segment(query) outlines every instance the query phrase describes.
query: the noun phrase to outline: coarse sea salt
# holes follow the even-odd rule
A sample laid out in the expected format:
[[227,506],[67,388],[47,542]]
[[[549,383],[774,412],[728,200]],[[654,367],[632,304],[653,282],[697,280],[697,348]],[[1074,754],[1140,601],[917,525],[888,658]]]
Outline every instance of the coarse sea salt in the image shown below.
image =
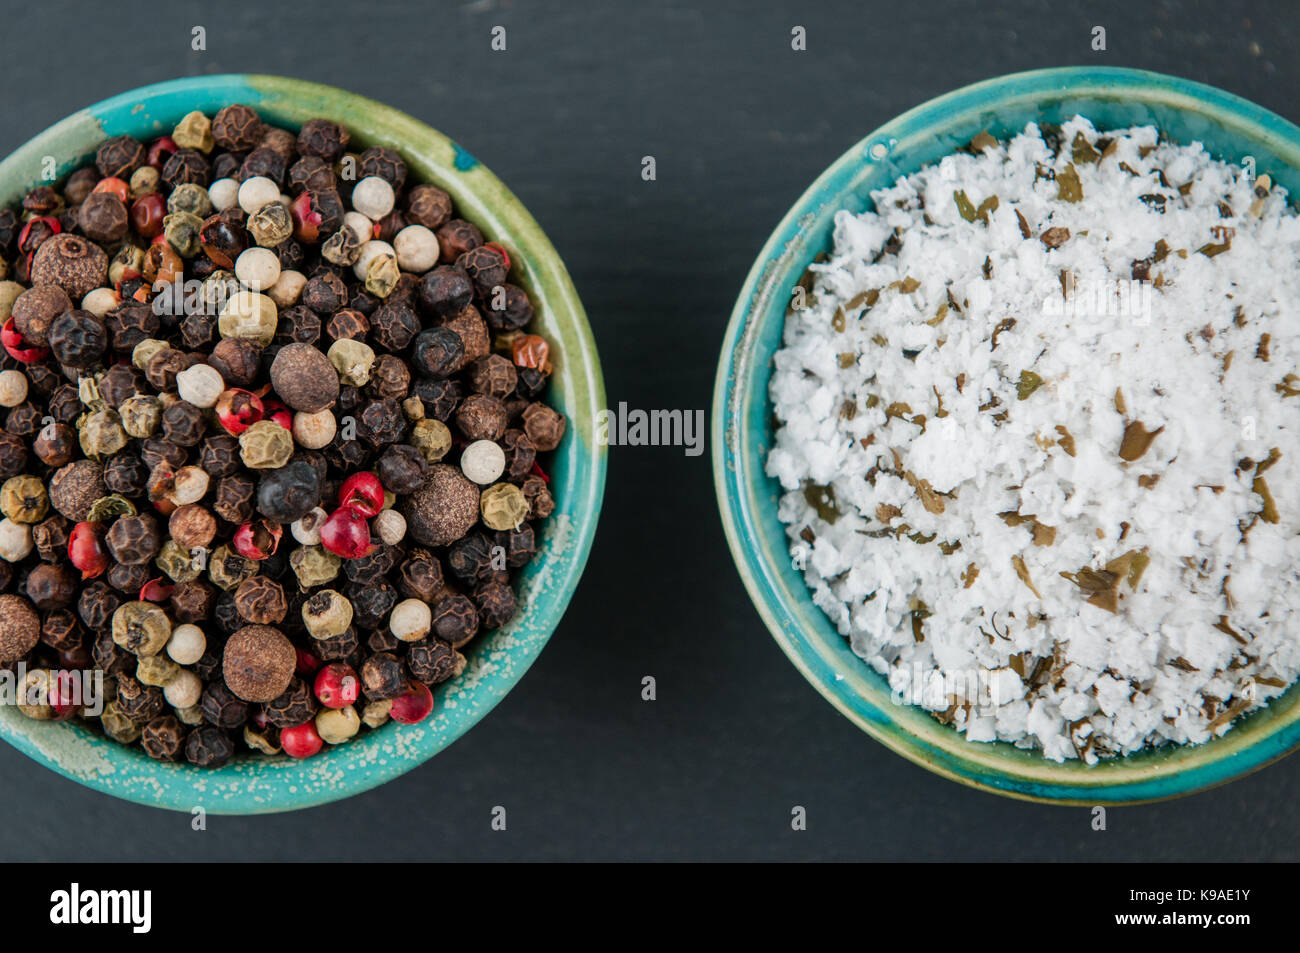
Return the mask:
[[769,390],[779,424],[766,469],[784,487],[779,512],[816,603],[903,702],[920,705],[976,741],[1006,740],[1055,760],[1103,758],[1165,743],[1200,743],[1229,730],[1236,717],[1280,694],[1300,675],[1300,586],[1295,586],[1300,535],[1300,220],[1283,190],[1210,156],[1199,143],[1170,144],[1151,126],[1104,132],[1077,116],[1056,130],[1030,126],[1005,143],[981,135],[970,147],[872,194],[876,212],[836,214],[832,255],[810,268],[811,288],[796,292]]

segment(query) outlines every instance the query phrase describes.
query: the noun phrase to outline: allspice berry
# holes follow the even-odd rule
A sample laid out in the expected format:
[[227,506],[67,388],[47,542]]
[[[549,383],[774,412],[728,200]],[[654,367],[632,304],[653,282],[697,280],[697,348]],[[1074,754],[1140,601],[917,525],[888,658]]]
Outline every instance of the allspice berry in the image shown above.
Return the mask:
[[274,700],[288,688],[293,678],[296,665],[296,652],[291,642],[277,629],[269,625],[256,624],[243,627],[230,636],[224,649],[222,670],[226,684],[235,695],[247,702],[264,703]]
[[12,314],[15,329],[28,344],[41,347],[47,346],[49,329],[58,316],[72,308],[73,304],[66,291],[57,285],[38,285],[25,291],[13,301]]
[[33,285],[54,285],[63,289],[72,300],[79,301],[93,290],[107,283],[108,255],[96,244],[81,236],[69,233],[61,233],[42,243],[32,261],[30,276]]
[[82,459],[69,464],[56,471],[50,481],[49,488],[50,501],[56,511],[72,522],[82,522],[88,518],[92,505],[100,498],[109,495],[103,480],[103,469],[98,463]]
[[290,408],[307,413],[315,413],[330,407],[339,396],[339,377],[329,359],[312,344],[291,343],[282,347],[276,355],[270,367],[270,376],[273,389]]
[[40,637],[40,617],[27,599],[17,595],[6,594],[0,596],[0,663],[14,662],[22,658],[36,646]]
[[429,473],[423,484],[404,503],[403,513],[407,521],[409,535],[415,542],[428,546],[445,546],[461,538],[479,520],[479,488],[465,477],[458,468],[443,464],[435,464],[429,468]]

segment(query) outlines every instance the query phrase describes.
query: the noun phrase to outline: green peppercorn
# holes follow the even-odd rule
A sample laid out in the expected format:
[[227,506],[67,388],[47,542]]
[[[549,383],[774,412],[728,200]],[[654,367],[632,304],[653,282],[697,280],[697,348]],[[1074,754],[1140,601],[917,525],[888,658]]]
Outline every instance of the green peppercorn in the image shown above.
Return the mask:
[[331,344],[326,356],[337,372],[343,384],[358,387],[365,385],[369,380],[371,369],[375,363],[376,357],[374,350],[364,342],[349,338],[342,338]]
[[199,577],[200,571],[192,554],[174,539],[169,539],[163,545],[155,561],[157,566],[170,578],[177,583],[191,582]]
[[326,584],[336,578],[340,572],[342,561],[338,556],[317,545],[299,547],[290,555],[289,562],[302,588],[307,589]]
[[168,214],[163,220],[164,236],[167,242],[182,258],[190,259],[196,256],[201,248],[200,235],[203,220],[193,213],[181,211]]
[[227,545],[222,545],[213,552],[209,560],[209,576],[213,583],[222,589],[228,591],[235,589],[246,579],[256,574],[257,566],[255,562],[247,559],[235,552]]
[[112,455],[126,446],[128,436],[122,425],[118,414],[112,410],[104,409],[89,415],[80,422],[79,441],[85,455],[94,460],[101,460]]
[[193,111],[184,116],[174,128],[171,137],[178,147],[186,149],[193,149],[206,154],[211,152],[215,147],[211,120],[201,112]]
[[161,402],[154,396],[138,394],[124,400],[119,409],[119,418],[122,429],[128,436],[141,439],[152,436],[159,427],[162,416]]
[[285,465],[292,455],[294,447],[293,438],[290,431],[274,421],[262,420],[254,423],[239,436],[240,455],[244,465],[252,469],[277,469]]
[[401,276],[400,269],[394,256],[383,254],[372,259],[366,270],[365,290],[379,298],[387,298],[396,286]]
[[448,426],[435,418],[423,418],[416,421],[412,428],[410,440],[412,445],[416,447],[429,463],[438,463],[452,447],[452,436]]
[[140,658],[137,663],[135,675],[136,679],[146,686],[165,687],[182,671],[182,667],[162,654]]
[[483,491],[480,498],[480,507],[483,523],[493,530],[512,530],[518,527],[528,516],[528,504],[521,490],[510,483],[498,483]]
[[[206,188],[197,184],[187,183],[176,187],[169,196],[167,202],[167,211],[172,214],[187,213],[197,217],[201,220],[213,213],[212,204]],[[166,229],[166,219],[164,219],[164,229]]]
[[42,521],[49,510],[49,501],[44,482],[35,476],[23,475],[8,479],[0,489],[0,509],[7,518],[17,523],[33,524]]
[[171,634],[172,626],[163,610],[149,602],[135,601],[122,604],[113,614],[111,629],[114,642],[120,647],[140,657],[154,656],[164,648]]

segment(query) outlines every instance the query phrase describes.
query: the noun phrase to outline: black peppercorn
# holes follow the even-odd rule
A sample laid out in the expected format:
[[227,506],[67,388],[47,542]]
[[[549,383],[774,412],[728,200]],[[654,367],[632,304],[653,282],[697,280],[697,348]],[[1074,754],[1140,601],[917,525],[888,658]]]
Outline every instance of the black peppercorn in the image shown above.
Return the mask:
[[174,469],[183,466],[188,455],[186,449],[168,441],[152,437],[139,441],[139,447],[141,458],[151,472],[164,465]]
[[341,126],[327,119],[318,118],[308,120],[302,125],[297,142],[298,152],[304,156],[315,156],[333,163],[344,153],[350,140],[349,132]]
[[106,178],[114,177],[128,181],[133,172],[144,164],[147,154],[143,144],[128,135],[120,135],[111,138],[102,143],[96,151],[95,164],[101,175]]
[[409,646],[406,661],[409,669],[414,677],[430,686],[446,681],[460,674],[466,666],[466,659],[447,642],[436,638],[430,638]]
[[459,381],[435,378],[421,378],[413,384],[412,393],[420,399],[424,407],[426,415],[444,422],[449,421],[464,394],[464,390]]
[[406,421],[399,404],[393,399],[378,399],[370,402],[363,407],[357,421],[356,436],[374,448],[401,440],[406,430]]
[[305,156],[294,163],[288,170],[287,187],[295,194],[311,190],[335,190],[338,184],[332,166],[319,156]]
[[314,344],[319,338],[321,333],[321,318],[313,311],[304,305],[295,305],[280,311],[274,342],[281,345],[292,343]]
[[235,591],[235,604],[240,616],[248,622],[263,625],[279,624],[285,617],[288,607],[284,589],[280,584],[262,575],[257,575],[244,580]]
[[424,457],[418,449],[407,444],[390,446],[378,460],[377,473],[383,486],[392,492],[402,494],[412,493],[420,487],[426,477],[428,465]]
[[313,651],[324,661],[333,661],[346,658],[356,652],[359,646],[359,637],[355,626],[350,626],[343,633],[324,639],[313,639],[311,645]]
[[522,329],[533,320],[534,313],[531,303],[526,293],[520,288],[512,284],[503,284],[503,307],[497,307],[494,295],[487,296],[488,304],[484,315],[492,331],[499,334]]
[[47,613],[42,623],[41,641],[59,652],[69,652],[82,648],[86,641],[86,632],[81,622],[73,611],[67,608],[55,608]]
[[109,634],[109,644],[115,646],[108,631],[113,614],[121,603],[120,597],[104,582],[96,580],[90,583],[82,591],[78,599],[78,613],[81,619],[92,632]]
[[6,478],[18,475],[24,472],[27,466],[28,458],[26,447],[21,437],[7,432],[0,432],[0,477]]
[[380,347],[392,352],[399,352],[405,349],[420,329],[420,322],[414,311],[405,305],[387,302],[370,316],[371,339]]
[[172,715],[162,715],[152,720],[142,728],[141,745],[147,755],[156,760],[169,762],[178,760],[184,747],[187,732],[176,717]]
[[137,498],[143,496],[147,489],[149,475],[150,471],[138,455],[128,450],[116,454],[104,462],[103,478],[106,486],[111,492],[129,498]]
[[398,600],[397,591],[383,578],[366,582],[355,582],[348,585],[344,594],[353,604],[355,626],[365,629],[371,629],[381,624]]
[[340,310],[331,317],[326,327],[326,333],[334,340],[346,339],[363,340],[369,332],[370,325],[366,315],[354,308],[345,308]]
[[226,434],[213,434],[204,440],[200,453],[199,466],[212,477],[217,478],[225,477],[237,471],[241,465],[238,440],[234,437]]
[[383,300],[367,292],[362,285],[353,289],[349,299],[349,307],[368,317],[375,311]]
[[71,525],[67,519],[56,513],[32,527],[33,542],[41,559],[47,562],[57,562],[67,557]]
[[512,363],[500,354],[492,354],[478,359],[470,366],[469,373],[470,385],[476,393],[484,394],[503,401],[515,390],[518,380],[516,368]]
[[312,718],[318,709],[318,705],[310,688],[300,679],[294,678],[283,693],[264,706],[264,711],[267,721],[278,728],[285,729],[293,728],[303,724]]
[[485,245],[481,245],[466,252],[456,260],[456,264],[468,275],[478,293],[485,297],[489,296],[495,288],[504,284],[509,268],[506,258],[499,249]]
[[492,349],[491,337],[486,323],[482,318],[476,307],[468,305],[455,315],[443,318],[442,327],[455,332],[460,336],[464,350],[464,362],[468,363],[491,353]]
[[193,730],[188,736],[185,747],[186,760],[199,767],[212,768],[223,766],[233,756],[234,750],[233,742],[225,731],[213,726],[206,725]]
[[98,382],[99,395],[111,408],[117,409],[131,396],[147,393],[144,375],[136,368],[127,364],[115,364],[107,370]]
[[162,713],[165,705],[165,701],[162,690],[155,686],[144,685],[130,674],[122,673],[117,676],[117,704],[124,715],[137,724],[145,724]]
[[202,580],[192,580],[187,582],[176,584],[169,599],[169,604],[174,621],[180,623],[196,623],[205,620],[212,611],[216,597],[216,589]]
[[200,708],[204,718],[210,724],[225,728],[237,728],[247,720],[250,706],[221,681],[208,683],[203,692],[200,701]]
[[450,544],[447,553],[447,565],[452,575],[464,583],[473,584],[490,576],[494,571],[494,542],[481,533],[473,532]]
[[123,593],[130,594],[133,598],[150,578],[152,573],[156,571],[150,565],[144,564],[129,565],[118,563],[110,567],[105,576],[106,581],[114,588]]
[[248,153],[239,171],[238,180],[242,182],[254,177],[264,177],[270,179],[279,187],[283,188],[287,166],[286,157],[276,150],[266,146],[260,146]]
[[[254,512],[253,499],[257,485],[252,477],[244,473],[236,472],[221,478],[218,482],[212,507],[214,514],[231,523],[242,524],[252,518]],[[281,471],[268,471],[270,475]]]
[[416,336],[412,362],[421,373],[434,377],[446,377],[459,371],[465,362],[465,353],[464,344],[459,334],[452,330],[444,327],[425,329]]
[[8,432],[29,438],[38,432],[44,415],[31,402],[25,401],[10,409],[5,420],[5,428]]
[[[51,363],[28,364],[25,371],[29,380],[31,391],[43,397],[47,397],[54,393],[64,379]],[[71,420],[62,420],[56,413],[56,418],[66,422],[71,422]]]
[[407,167],[397,151],[388,147],[370,147],[361,154],[359,163],[360,177],[376,176],[385,180],[392,186],[395,193],[400,192],[405,183],[407,175]]
[[459,648],[471,640],[479,632],[480,620],[477,611],[472,601],[464,594],[451,594],[440,600],[433,608],[433,631],[436,636],[448,642],[454,647]]
[[525,479],[521,486],[521,490],[529,507],[528,519],[544,519],[550,516],[554,510],[555,505],[554,500],[546,483],[541,476],[534,475]]
[[189,359],[185,353],[175,348],[165,347],[158,350],[149,360],[144,369],[146,379],[159,392],[174,391],[176,387],[176,375],[189,366]]
[[507,423],[506,409],[500,400],[483,394],[471,394],[465,398],[455,412],[455,421],[462,434],[470,440],[499,440],[505,431]]
[[157,334],[160,327],[160,319],[149,304],[130,300],[125,300],[106,313],[104,322],[110,337],[111,348],[119,354],[129,354],[140,342]]
[[320,314],[332,315],[347,304],[348,294],[344,280],[331,271],[326,271],[311,278],[304,287],[301,298],[303,305]]
[[505,454],[506,462],[504,477],[507,481],[518,484],[525,480],[532,471],[536,456],[536,449],[531,441],[523,431],[516,429],[507,429],[498,442]]
[[367,394],[377,398],[384,399],[403,400],[409,392],[411,379],[409,368],[405,361],[393,354],[383,354],[378,357],[370,372],[370,379],[365,388]]
[[77,597],[79,577],[69,564],[55,564],[44,562],[33,568],[27,576],[26,585],[26,594],[35,606],[43,612],[52,609],[71,605]]
[[148,513],[131,516],[120,516],[111,525],[105,537],[105,542],[112,556],[120,563],[127,565],[138,565],[147,563],[158,554],[162,541],[161,535],[156,520]]
[[436,557],[426,549],[415,549],[399,567],[398,588],[402,595],[409,598],[417,598],[430,603],[442,592],[444,581],[441,566]]
[[449,220],[452,210],[452,202],[449,194],[433,185],[422,184],[412,188],[408,194],[406,208],[406,216],[409,221],[436,230]]
[[566,424],[564,416],[545,404],[533,403],[522,412],[523,429],[538,451],[547,452],[556,449],[565,432]]
[[184,184],[193,184],[207,187],[210,179],[210,168],[206,159],[199,151],[191,149],[179,149],[167,161],[161,173],[163,182],[172,189]]
[[[294,458],[282,467],[264,473],[257,487],[257,510],[270,519],[285,525],[291,524],[304,516],[320,503],[321,495],[321,480],[319,472],[308,459]],[[234,477],[226,477],[223,483]]]
[[176,400],[162,414],[163,437],[168,441],[182,447],[190,447],[199,443],[206,429],[206,423],[202,410],[184,400]]
[[79,208],[77,222],[82,232],[93,241],[106,245],[110,245],[123,239],[127,234],[130,223],[127,209],[121,199],[109,192],[96,192],[89,196]]
[[212,132],[216,145],[229,152],[246,152],[256,147],[260,142],[264,133],[264,126],[260,118],[253,109],[243,104],[233,104],[220,109],[212,119]]
[[500,581],[491,581],[481,586],[475,591],[474,600],[478,608],[481,625],[486,630],[498,629],[506,624],[515,614],[517,607],[516,596],[508,583]]
[[438,315],[453,315],[472,301],[474,288],[472,282],[464,270],[459,267],[448,265],[440,265],[425,274],[419,281],[418,290],[419,301],[424,308]]
[[400,210],[395,209],[375,222],[377,229],[377,237],[382,241],[391,243],[397,234],[407,225],[407,221]]
[[381,701],[391,699],[403,694],[407,687],[407,680],[404,668],[400,660],[392,653],[378,653],[366,659],[361,667],[360,673],[361,687],[368,700]]
[[23,225],[12,208],[0,209],[0,253],[5,255],[12,254],[15,246],[15,241]]
[[179,323],[182,339],[186,346],[195,349],[209,349],[217,338],[218,325],[216,315],[203,311],[196,311],[185,316]]
[[204,220],[200,226],[199,235],[201,249],[212,262],[223,269],[229,270],[233,269],[235,260],[249,246],[249,238],[242,222],[228,211],[212,215]]
[[461,219],[454,219],[445,223],[435,231],[439,243],[442,261],[449,263],[455,262],[467,252],[482,245],[484,240],[481,231],[473,224]]
[[233,178],[237,176],[246,154],[242,152],[223,152],[214,157],[212,161],[212,176],[214,180],[225,178]]

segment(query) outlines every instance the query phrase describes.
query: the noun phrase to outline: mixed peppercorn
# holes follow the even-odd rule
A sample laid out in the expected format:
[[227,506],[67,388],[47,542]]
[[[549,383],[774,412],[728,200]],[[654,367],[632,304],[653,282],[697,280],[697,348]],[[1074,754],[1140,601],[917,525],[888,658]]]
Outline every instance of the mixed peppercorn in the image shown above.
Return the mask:
[[418,723],[434,708],[430,687],[460,674],[471,638],[506,624],[518,609],[511,576],[535,555],[534,525],[555,508],[538,455],[558,447],[566,419],[541,400],[551,371],[547,341],[526,331],[534,313],[526,292],[509,282],[510,254],[456,214],[449,194],[432,184],[411,183],[401,154],[384,146],[352,152],[348,130],[327,119],[310,119],[296,136],[236,103],[210,118],[195,111],[153,143],[115,136],[61,185],[32,188],[18,209],[0,209],[0,402],[0,667],[26,670],[23,711],[36,719],[92,718],[76,690],[80,670],[103,671],[106,703],[97,721],[108,736],[161,760],[220,766],[242,749],[303,758],[387,722]]

